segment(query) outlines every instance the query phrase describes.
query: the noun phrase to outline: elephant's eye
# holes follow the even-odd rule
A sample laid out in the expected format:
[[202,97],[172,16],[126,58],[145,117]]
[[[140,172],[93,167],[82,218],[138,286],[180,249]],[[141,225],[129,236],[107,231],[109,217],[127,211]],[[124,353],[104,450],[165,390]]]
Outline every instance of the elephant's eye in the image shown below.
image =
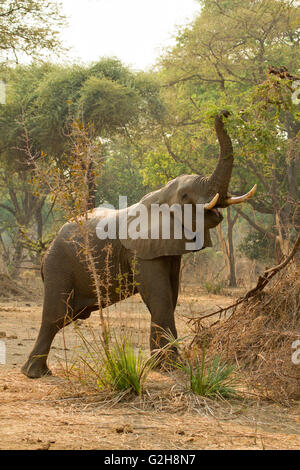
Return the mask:
[[187,199],[188,195],[187,194],[183,194],[182,197],[183,200]]

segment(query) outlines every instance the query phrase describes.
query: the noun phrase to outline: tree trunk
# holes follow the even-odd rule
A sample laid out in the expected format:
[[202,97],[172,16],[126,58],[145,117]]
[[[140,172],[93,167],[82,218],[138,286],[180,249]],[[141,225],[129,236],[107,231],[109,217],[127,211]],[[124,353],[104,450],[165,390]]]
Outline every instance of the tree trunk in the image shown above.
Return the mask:
[[42,202],[37,208],[35,212],[35,216],[37,229],[37,236],[38,240],[42,241],[43,235],[43,221],[42,212],[44,201],[44,199]]
[[231,215],[231,210],[229,206],[226,210],[227,218],[227,243],[223,234],[221,225],[217,226],[216,229],[218,237],[224,256],[228,274],[229,287],[237,287],[236,272],[236,267],[234,251],[233,236],[233,229],[238,217],[237,213],[233,219]]
[[230,271],[229,258],[228,253],[228,249],[223,233],[221,224],[216,227],[216,230],[219,242],[223,253],[226,267],[228,274]]
[[13,258],[11,264],[11,275],[16,277],[19,274],[21,262],[23,257],[23,239],[22,235],[21,230],[18,230],[16,241],[14,244],[14,253]]
[[231,210],[229,206],[226,210],[227,215],[228,241],[228,250],[229,272],[229,286],[232,287],[237,287],[236,274],[235,253],[234,255],[233,233],[233,228],[238,216],[236,215],[232,220],[231,214]]
[[3,241],[1,233],[0,234],[0,275],[3,274],[8,275],[8,267],[7,269],[9,262],[9,256],[6,250],[6,248]]

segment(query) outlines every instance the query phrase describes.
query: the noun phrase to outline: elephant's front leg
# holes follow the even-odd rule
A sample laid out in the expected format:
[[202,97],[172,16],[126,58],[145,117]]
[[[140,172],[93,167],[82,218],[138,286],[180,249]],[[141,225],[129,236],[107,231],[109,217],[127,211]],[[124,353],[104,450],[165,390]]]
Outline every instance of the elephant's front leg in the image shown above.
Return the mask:
[[150,350],[153,351],[163,347],[169,342],[167,336],[171,334],[174,338],[177,338],[177,332],[175,324],[174,311],[175,311],[177,295],[174,291],[178,290],[178,285],[176,273],[179,275],[180,260],[174,263],[173,257],[163,257],[152,260],[140,260],[138,268],[138,288],[141,295],[151,314]]

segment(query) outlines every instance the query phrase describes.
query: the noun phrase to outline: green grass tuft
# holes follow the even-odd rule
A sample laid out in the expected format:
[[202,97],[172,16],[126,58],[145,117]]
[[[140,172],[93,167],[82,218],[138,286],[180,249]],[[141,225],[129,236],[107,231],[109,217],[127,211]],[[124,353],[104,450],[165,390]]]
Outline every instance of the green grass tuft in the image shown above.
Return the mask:
[[132,391],[138,395],[141,395],[144,383],[148,375],[155,365],[155,358],[146,359],[141,349],[136,350],[127,339],[117,339],[116,337],[114,344],[104,350],[105,352],[102,365],[102,370],[97,381],[99,387],[104,388],[108,387],[120,391]]
[[177,364],[178,368],[188,375],[189,379],[189,387],[192,392],[198,395],[212,398],[217,397],[230,398],[238,396],[236,389],[237,383],[236,377],[233,375],[236,368],[235,365],[229,365],[223,361],[217,356],[213,359],[206,361],[206,354],[204,348],[201,360],[198,356],[194,364],[189,361]]
[[[104,338],[93,338],[93,341],[88,340],[85,334],[77,327],[77,332],[81,339],[85,352],[80,354],[79,358],[81,362],[90,373],[85,375],[86,379],[91,378],[88,380],[83,380],[83,382],[90,382],[90,379],[95,380],[98,388],[103,390],[107,389],[124,392],[133,392],[138,395],[142,394],[144,384],[150,372],[158,364],[158,355],[154,355],[147,359],[144,354],[141,348],[135,348],[128,339],[121,339],[116,336],[112,339],[107,334]],[[76,368],[80,370],[80,363]],[[75,364],[71,369],[75,371]]]

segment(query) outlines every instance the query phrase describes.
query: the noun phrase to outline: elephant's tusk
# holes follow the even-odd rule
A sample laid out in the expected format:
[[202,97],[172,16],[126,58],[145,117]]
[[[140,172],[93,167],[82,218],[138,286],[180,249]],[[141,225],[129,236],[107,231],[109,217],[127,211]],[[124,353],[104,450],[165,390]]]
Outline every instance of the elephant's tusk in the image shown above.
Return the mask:
[[252,197],[255,193],[257,189],[257,185],[255,184],[253,188],[246,194],[242,196],[230,197],[226,199],[226,205],[232,205],[241,203],[246,201]]
[[217,193],[213,199],[212,198],[211,202],[205,204],[204,207],[205,210],[210,210],[214,208],[217,203],[219,199],[219,193]]

